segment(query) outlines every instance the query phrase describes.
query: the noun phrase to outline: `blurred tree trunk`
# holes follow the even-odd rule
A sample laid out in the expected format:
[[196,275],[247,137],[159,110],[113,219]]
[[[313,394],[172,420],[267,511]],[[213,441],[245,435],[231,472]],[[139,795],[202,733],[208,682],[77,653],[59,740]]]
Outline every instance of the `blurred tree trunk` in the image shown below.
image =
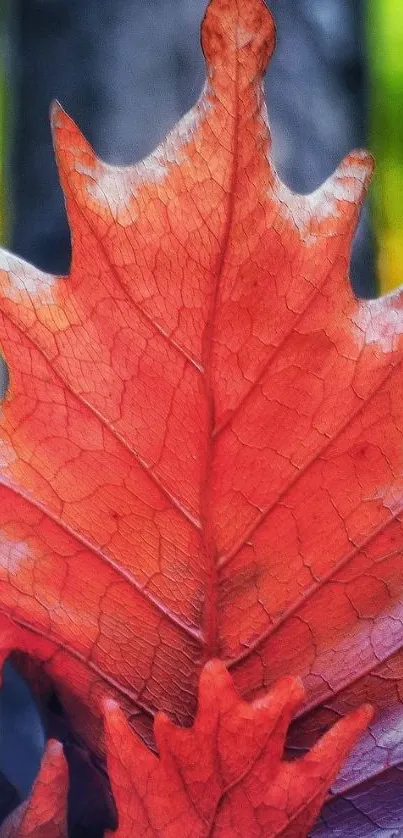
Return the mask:
[[[81,127],[101,157],[111,162],[129,163],[148,153],[196,99],[203,82],[204,71],[198,32],[205,5],[203,0],[21,0],[15,3],[16,26],[15,39],[17,113],[13,157],[14,225],[12,248],[23,257],[52,272],[67,272],[70,255],[69,235],[51,145],[48,115],[50,101],[56,96]],[[296,190],[309,191],[322,183],[349,149],[366,141],[365,121],[362,4],[361,0],[272,0],[271,6],[277,19],[279,36],[278,49],[268,74],[269,104],[274,140],[274,155],[282,177]],[[368,295],[374,287],[368,221],[363,221],[355,252],[354,279],[357,290]],[[0,711],[11,725],[16,710],[10,684]]]

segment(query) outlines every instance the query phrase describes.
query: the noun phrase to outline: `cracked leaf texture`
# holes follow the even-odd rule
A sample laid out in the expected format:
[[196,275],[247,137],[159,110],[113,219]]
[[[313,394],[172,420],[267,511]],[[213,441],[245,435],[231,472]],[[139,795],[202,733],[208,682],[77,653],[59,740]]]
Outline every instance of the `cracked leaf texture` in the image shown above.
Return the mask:
[[203,665],[214,656],[224,661],[244,699],[255,699],[284,673],[302,677],[307,698],[291,733],[290,748],[309,748],[324,727],[368,699],[378,707],[377,717],[338,781],[334,792],[341,798],[364,781],[396,768],[403,759],[402,494],[403,483],[402,304],[400,292],[375,301],[355,298],[348,277],[349,256],[359,211],[374,166],[369,154],[352,151],[322,187],[307,197],[292,193],[279,179],[272,162],[261,78],[276,41],[273,20],[262,0],[211,0],[201,29],[208,79],[198,103],[151,156],[131,168],[112,167],[100,161],[70,118],[56,105],[52,113],[54,140],[72,236],[72,263],[69,277],[48,276],[4,251],[0,258],[0,343],[10,371],[10,385],[0,413],[0,618],[3,658],[14,648],[37,659],[51,678],[78,734],[92,747],[100,748],[102,700],[111,696],[119,702],[135,731],[152,746],[154,713],[163,709],[176,723],[189,725],[195,713],[197,685]]

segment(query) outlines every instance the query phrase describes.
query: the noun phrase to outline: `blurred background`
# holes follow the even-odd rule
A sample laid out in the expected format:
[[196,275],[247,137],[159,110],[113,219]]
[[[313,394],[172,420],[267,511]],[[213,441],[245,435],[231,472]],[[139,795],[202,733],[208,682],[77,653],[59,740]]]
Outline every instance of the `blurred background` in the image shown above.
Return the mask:
[[[197,97],[203,83],[204,67],[199,42],[199,28],[206,0],[0,0],[0,243],[45,270],[58,273],[69,271],[70,239],[52,151],[48,115],[50,102],[56,96],[78,123],[101,157],[111,163],[130,163],[149,153]],[[275,162],[283,179],[298,192],[312,191],[333,171],[343,155],[356,146],[367,146],[377,157],[377,173],[354,245],[352,278],[357,294],[369,297],[398,285],[403,256],[403,0],[270,0],[278,25],[278,47],[266,78],[267,97],[273,133]],[[41,726],[26,689],[8,665],[0,698],[0,768],[4,773],[2,801],[25,795],[35,774],[43,745]],[[4,388],[7,378],[5,368],[0,372]]]

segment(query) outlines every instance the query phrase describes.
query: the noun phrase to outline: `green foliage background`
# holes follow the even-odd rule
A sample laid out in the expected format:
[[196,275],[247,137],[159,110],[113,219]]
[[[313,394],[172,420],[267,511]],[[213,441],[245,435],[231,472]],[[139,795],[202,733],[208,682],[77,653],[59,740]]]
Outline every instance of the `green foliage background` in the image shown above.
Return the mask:
[[369,113],[370,121],[370,147],[375,156],[377,167],[372,193],[372,209],[378,244],[378,275],[381,293],[390,290],[403,282],[403,4],[402,0],[368,0],[367,22],[368,68],[370,79]]

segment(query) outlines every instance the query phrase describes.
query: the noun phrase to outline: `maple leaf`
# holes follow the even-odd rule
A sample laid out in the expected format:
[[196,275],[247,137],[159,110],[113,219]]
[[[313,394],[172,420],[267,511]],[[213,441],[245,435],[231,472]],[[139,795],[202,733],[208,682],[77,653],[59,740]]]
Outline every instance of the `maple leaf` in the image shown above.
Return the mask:
[[72,234],[72,263],[69,278],[49,276],[3,251],[0,266],[0,338],[11,376],[0,419],[0,622],[3,659],[15,649],[37,660],[53,684],[76,733],[91,749],[102,750],[102,704],[107,697],[118,701],[137,734],[153,747],[153,718],[160,709],[181,725],[189,725],[195,716],[198,680],[204,664],[214,656],[224,661],[242,698],[256,699],[283,674],[302,676],[307,698],[291,733],[289,748],[306,750],[329,724],[369,699],[379,712],[333,790],[340,796],[401,761],[402,584],[401,526],[403,401],[401,368],[403,320],[399,293],[376,301],[356,300],[348,279],[349,254],[358,214],[373,169],[370,155],[352,151],[325,185],[309,196],[295,195],[282,183],[273,167],[261,79],[275,42],[273,19],[261,0],[212,0],[202,27],[208,81],[199,101],[151,157],[131,168],[115,168],[100,161],[72,121],[57,105],[52,115],[56,151]]
[[204,669],[200,679],[198,712],[192,730],[175,728],[164,713],[156,716],[155,733],[160,758],[154,755],[133,732],[118,705],[110,700],[106,705],[108,766],[119,813],[119,826],[115,838],[130,838],[135,834],[141,838],[206,838],[267,837],[302,838],[317,815],[329,786],[349,751],[369,722],[373,710],[364,707],[337,723],[302,760],[281,763],[285,736],[291,716],[302,702],[304,693],[301,683],[291,678],[283,678],[267,696],[249,704],[238,698],[224,664],[213,660]]

